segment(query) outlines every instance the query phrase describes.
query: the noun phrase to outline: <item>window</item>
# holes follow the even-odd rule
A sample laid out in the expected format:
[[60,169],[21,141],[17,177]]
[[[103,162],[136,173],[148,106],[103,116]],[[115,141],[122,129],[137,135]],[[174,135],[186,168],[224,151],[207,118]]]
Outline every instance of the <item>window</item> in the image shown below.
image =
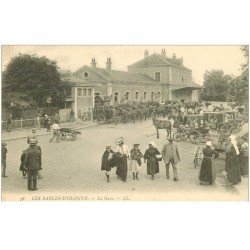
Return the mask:
[[114,94],[114,102],[116,102],[117,104],[118,100],[119,94],[120,93],[116,92]]
[[154,92],[151,92],[151,100],[154,100]]
[[91,96],[92,94],[92,89],[88,89],[88,96]]
[[88,78],[89,75],[88,72],[84,72],[83,76],[85,77],[83,78]]
[[172,73],[172,80],[174,83],[175,79],[175,75],[176,74]]
[[182,74],[182,83],[184,83],[184,78]]
[[157,94],[158,99],[160,99],[160,97],[161,93],[159,91]]
[[80,88],[77,89],[77,94],[78,96],[82,96],[82,89]]
[[147,92],[144,92],[143,97],[145,101],[147,98]]
[[129,100],[129,92],[126,92],[125,95],[125,99],[128,100]]
[[156,72],[155,75],[155,81],[158,82],[160,81],[160,72]]
[[135,95],[135,100],[138,100],[139,96],[139,92],[136,92]]
[[83,89],[83,96],[86,96],[87,94],[87,89]]

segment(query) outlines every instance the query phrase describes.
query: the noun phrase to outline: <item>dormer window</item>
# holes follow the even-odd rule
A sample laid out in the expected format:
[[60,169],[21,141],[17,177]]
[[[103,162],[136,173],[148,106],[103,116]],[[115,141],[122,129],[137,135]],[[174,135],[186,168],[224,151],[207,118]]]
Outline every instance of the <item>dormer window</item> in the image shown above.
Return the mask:
[[155,72],[155,80],[156,82],[160,82],[160,72]]
[[88,72],[84,72],[83,76],[85,77],[83,78],[88,78],[89,75]]

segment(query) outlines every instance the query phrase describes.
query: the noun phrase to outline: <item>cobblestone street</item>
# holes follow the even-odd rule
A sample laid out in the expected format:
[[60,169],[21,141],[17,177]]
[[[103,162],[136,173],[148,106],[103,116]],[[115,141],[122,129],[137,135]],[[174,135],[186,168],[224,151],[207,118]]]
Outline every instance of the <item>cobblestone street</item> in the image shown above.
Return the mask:
[[[100,171],[101,159],[106,144],[112,144],[112,148],[117,147],[114,144],[116,138],[121,136],[125,138],[125,143],[131,148],[134,143],[139,143],[143,154],[147,148],[148,141],[155,141],[158,149],[161,150],[166,141],[166,131],[160,129],[160,139],[156,139],[155,129],[150,120],[145,122],[133,124],[106,125],[89,127],[81,130],[82,134],[78,137],[76,141],[65,140],[58,143],[49,143],[50,134],[39,136],[38,140],[43,152],[42,159],[43,174],[44,178],[38,181],[38,190],[34,192],[27,191],[27,180],[23,178],[19,170],[21,151],[27,147],[26,138],[7,141],[7,172],[8,178],[2,178],[2,199],[20,200],[23,197],[28,200],[35,196],[41,196],[48,195],[52,196],[69,195],[74,195],[89,196],[85,199],[111,199],[120,200],[124,199],[135,200],[248,200],[248,179],[243,179],[241,184],[234,188],[228,188],[226,184],[225,177],[219,168],[223,168],[224,160],[223,155],[217,161],[218,169],[217,180],[215,184],[211,186],[201,186],[198,181],[199,169],[195,169],[192,162],[195,145],[191,144],[189,140],[177,143],[182,161],[178,165],[178,169],[180,181],[174,182],[172,176],[168,181],[165,177],[165,167],[163,162],[160,162],[160,172],[153,181],[146,174],[146,167],[144,163],[141,166],[139,175],[140,181],[132,180],[132,173],[128,171],[128,179],[126,183],[122,183],[116,177],[114,168],[112,171],[110,184],[106,182],[105,172]],[[211,132],[212,137],[217,141],[216,136],[217,132]]]

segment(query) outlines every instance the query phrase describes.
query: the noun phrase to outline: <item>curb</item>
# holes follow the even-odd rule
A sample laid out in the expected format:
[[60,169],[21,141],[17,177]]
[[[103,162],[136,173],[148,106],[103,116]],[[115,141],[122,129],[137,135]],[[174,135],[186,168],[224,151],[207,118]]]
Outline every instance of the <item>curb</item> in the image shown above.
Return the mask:
[[[26,136],[13,137],[13,138],[6,139],[2,139],[2,142],[15,140],[27,138],[27,134]],[[98,126],[98,124],[91,124],[93,125],[88,125],[84,127],[80,127],[73,130],[84,130],[82,129],[93,127]],[[42,134],[38,134],[35,136],[39,137],[42,136],[51,135],[51,132],[46,132]]]

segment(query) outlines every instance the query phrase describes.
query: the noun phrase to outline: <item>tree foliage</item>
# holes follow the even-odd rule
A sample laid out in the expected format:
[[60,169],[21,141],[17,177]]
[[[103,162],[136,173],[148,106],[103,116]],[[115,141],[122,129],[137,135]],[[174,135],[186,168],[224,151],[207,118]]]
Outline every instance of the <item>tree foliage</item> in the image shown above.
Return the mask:
[[23,103],[27,103],[39,107],[45,106],[48,97],[50,96],[52,100],[51,105],[57,106],[61,105],[65,97],[65,86],[60,81],[60,76],[58,72],[58,68],[56,62],[45,57],[39,57],[35,55],[19,54],[19,55],[11,59],[10,63],[7,65],[6,69],[3,73],[3,99],[6,103],[13,102],[18,104]]
[[201,94],[201,99],[208,101],[226,101],[228,96],[228,84],[231,79],[232,81],[232,76],[226,75],[224,74],[223,70],[213,70],[209,71],[206,71],[204,75],[204,88]]

